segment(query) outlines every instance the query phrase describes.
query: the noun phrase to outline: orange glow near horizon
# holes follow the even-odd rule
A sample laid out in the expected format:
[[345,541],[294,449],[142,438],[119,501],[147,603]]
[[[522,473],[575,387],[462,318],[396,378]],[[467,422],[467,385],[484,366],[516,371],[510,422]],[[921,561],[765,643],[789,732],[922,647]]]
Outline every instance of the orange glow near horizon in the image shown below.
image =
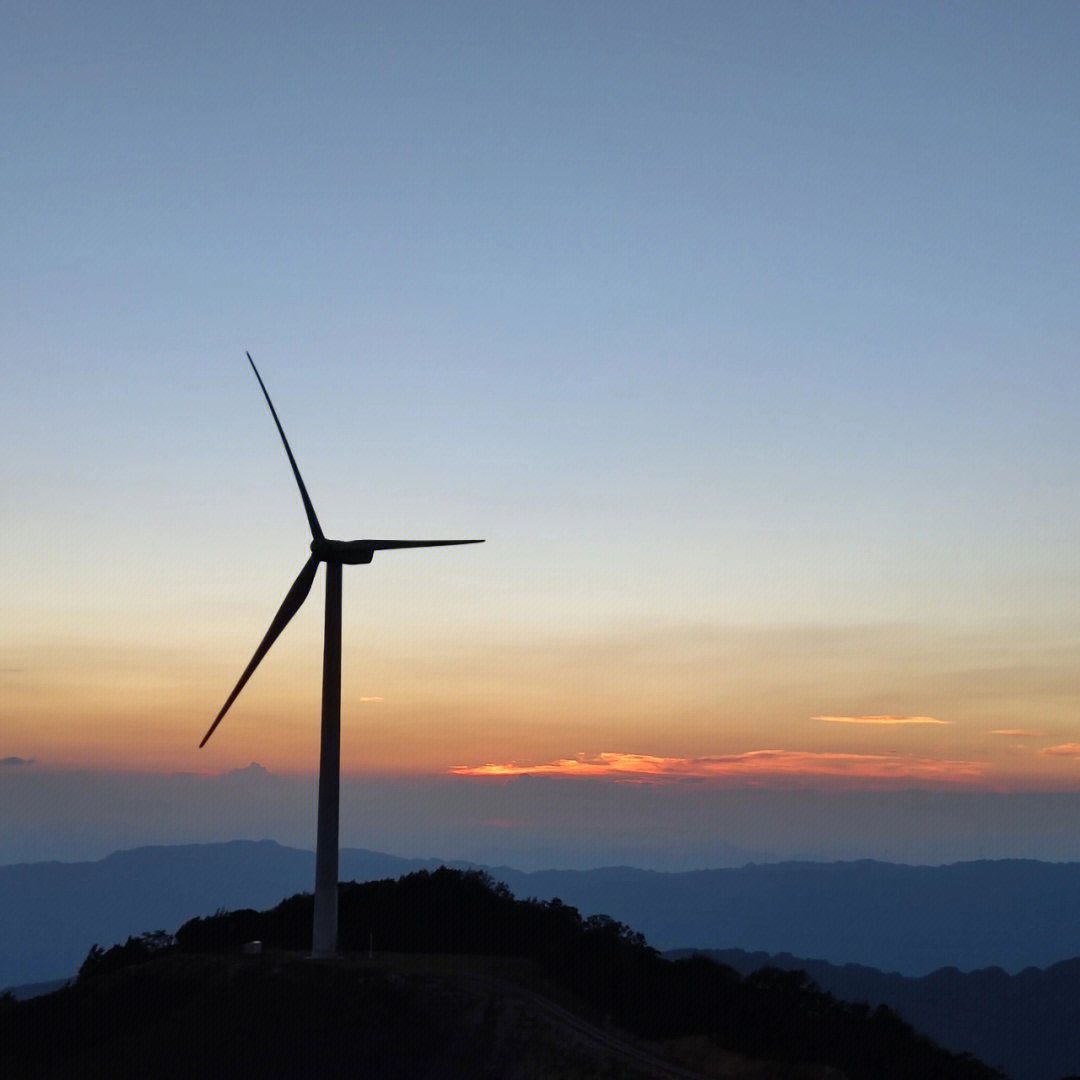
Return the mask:
[[[957,648],[955,665],[935,666],[934,656],[949,654],[950,641],[884,637],[864,661],[864,632],[804,628],[744,630],[695,624],[610,630],[603,625],[518,640],[484,626],[444,638],[442,630],[372,631],[360,617],[346,635],[342,697],[342,776],[431,777],[557,776],[639,783],[796,784],[821,787],[957,786],[1004,790],[1080,790],[1080,741],[1067,694],[1072,670],[1053,668],[1039,696],[1022,695],[1010,673],[981,663],[973,645]],[[278,776],[314,776],[318,769],[321,630],[317,606],[301,612],[242,694],[214,738],[202,751],[197,744],[247,659],[255,631],[230,628],[221,643],[168,647],[169,637],[197,637],[192,629],[156,623],[155,637],[142,640],[140,627],[126,622],[97,642],[87,633],[68,643],[31,634],[0,677],[6,705],[3,756],[35,761],[31,769],[221,775],[255,761]],[[933,656],[906,652],[912,640]]]

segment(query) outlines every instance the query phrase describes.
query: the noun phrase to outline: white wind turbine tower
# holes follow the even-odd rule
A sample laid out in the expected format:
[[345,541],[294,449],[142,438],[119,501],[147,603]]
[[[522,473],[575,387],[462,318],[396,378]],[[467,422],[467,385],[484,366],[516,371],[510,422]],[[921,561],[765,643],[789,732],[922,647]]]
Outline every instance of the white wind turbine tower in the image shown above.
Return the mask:
[[311,554],[292,585],[253,656],[227,700],[200,743],[204,746],[268,650],[307,598],[320,561],[326,564],[327,574],[324,643],[321,738],[312,954],[318,957],[334,956],[337,948],[337,913],[340,752],[341,594],[342,565],[370,563],[376,550],[474,544],[483,540],[328,540],[324,535],[274,406],[249,352],[247,358],[262,389],[295,476],[312,535]]

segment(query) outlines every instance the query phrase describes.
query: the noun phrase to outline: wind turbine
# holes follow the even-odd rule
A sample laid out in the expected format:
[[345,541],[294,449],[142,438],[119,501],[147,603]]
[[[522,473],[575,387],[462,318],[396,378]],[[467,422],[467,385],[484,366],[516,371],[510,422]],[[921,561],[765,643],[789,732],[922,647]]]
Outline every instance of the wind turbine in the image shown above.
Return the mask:
[[337,939],[338,836],[340,760],[341,584],[343,564],[370,564],[375,551],[383,550],[483,543],[480,539],[458,540],[330,540],[325,537],[270,396],[249,353],[246,354],[278,430],[295,477],[312,534],[309,557],[286,596],[244,672],[199,745],[203,748],[266,653],[304,602],[310,590],[320,561],[327,567],[324,642],[321,736],[312,955],[318,957],[335,956]]

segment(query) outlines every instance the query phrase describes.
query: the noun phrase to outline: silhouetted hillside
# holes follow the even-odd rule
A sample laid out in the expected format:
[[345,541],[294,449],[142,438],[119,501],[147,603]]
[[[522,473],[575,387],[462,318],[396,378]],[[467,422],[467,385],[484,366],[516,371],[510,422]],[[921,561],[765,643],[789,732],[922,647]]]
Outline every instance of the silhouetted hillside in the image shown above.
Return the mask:
[[[1080,1073],[1080,959],[1069,960],[1044,969],[1032,968],[1011,976],[997,967],[965,973],[947,967],[917,979],[856,965],[836,966],[821,960],[808,960],[785,954],[746,953],[740,950],[710,951],[707,955],[745,974],[767,967],[806,972],[815,983],[843,1000],[885,1004],[920,1031],[952,1050],[969,1052],[1009,1074],[1016,1080],[1040,1080]],[[688,949],[671,955],[692,955]]]
[[[604,916],[583,917],[559,901],[521,901],[482,875],[442,869],[374,883],[342,885],[340,893],[341,944],[355,959],[335,964],[293,960],[310,942],[311,897],[296,895],[268,912],[240,911],[189,921],[174,935],[148,935],[88,956],[75,986],[28,1002],[7,1001],[0,1013],[0,1067],[6,1076],[83,1075],[93,1061],[104,1075],[205,1076],[293,1076],[316,1069],[324,1075],[600,1076],[599,1038],[613,1026],[665,1053],[696,1035],[733,1054],[782,1063],[765,1075],[988,1080],[997,1075],[973,1059],[951,1056],[886,1010],[843,1004],[799,975],[770,969],[746,978],[705,958],[666,961],[629,928]],[[504,959],[478,991],[475,971],[429,967],[413,981],[392,953],[459,954]],[[269,956],[241,960],[242,944],[259,939]],[[624,1075],[654,1075],[638,1060],[623,1054]],[[526,1039],[510,1057],[536,1065],[513,1073],[503,1050]],[[532,1003],[511,1017],[504,1010],[508,998]],[[381,961],[363,959],[372,942]]]
[[[73,976],[90,945],[95,941],[108,945],[123,939],[138,927],[176,926],[184,920],[223,908],[268,906],[312,884],[314,873],[314,853],[269,842],[234,841],[230,843],[141,848],[115,853],[100,861],[81,863],[28,863],[0,867],[0,988]],[[341,876],[354,880],[372,880],[440,864],[436,861],[408,860],[375,852],[345,849],[341,853]]]
[[[165,1080],[236,1080],[247,1077],[346,1080],[361,1078],[498,1078],[519,1075],[585,1077],[596,1075],[597,1053],[562,1037],[559,1022],[503,990],[498,979],[470,978],[470,972],[411,971],[359,963],[315,963],[292,954],[252,959],[172,953],[107,973],[56,994],[0,1009],[0,1064],[5,1076],[22,1078],[119,1077]],[[627,1067],[619,1073],[629,1080],[656,1074]]]

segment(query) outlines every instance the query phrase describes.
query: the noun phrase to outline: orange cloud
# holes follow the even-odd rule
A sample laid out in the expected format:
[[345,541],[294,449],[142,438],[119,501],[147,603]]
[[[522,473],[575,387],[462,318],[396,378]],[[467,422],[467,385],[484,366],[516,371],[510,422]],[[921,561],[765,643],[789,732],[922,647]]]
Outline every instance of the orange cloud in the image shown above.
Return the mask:
[[952,722],[923,716],[898,717],[894,716],[813,716],[813,720],[832,723],[862,724],[877,725],[946,725]]
[[690,758],[675,758],[619,753],[604,753],[591,757],[583,756],[530,765],[491,763],[475,766],[454,766],[447,772],[460,776],[482,777],[531,776],[592,777],[648,782],[689,778],[772,780],[811,778],[841,778],[859,781],[928,781],[969,783],[983,778],[985,765],[979,762],[957,761],[894,755],[877,755],[778,750],[768,749],[735,754]]
[[1046,736],[1046,732],[1037,730],[1019,729],[996,729],[989,732],[992,734],[1009,737],[1020,738],[1033,738]]
[[551,774],[565,776],[595,776],[626,775],[642,777],[666,775],[703,775],[688,771],[691,760],[630,754],[603,753],[587,759],[583,755],[570,759],[560,759],[546,763],[533,765],[503,764],[490,763],[478,766],[454,766],[448,771],[456,775],[487,776],[542,775]]
[[1074,743],[1069,743],[1056,746],[1044,748],[1039,752],[1044,755],[1076,757],[1080,755],[1080,744]]

